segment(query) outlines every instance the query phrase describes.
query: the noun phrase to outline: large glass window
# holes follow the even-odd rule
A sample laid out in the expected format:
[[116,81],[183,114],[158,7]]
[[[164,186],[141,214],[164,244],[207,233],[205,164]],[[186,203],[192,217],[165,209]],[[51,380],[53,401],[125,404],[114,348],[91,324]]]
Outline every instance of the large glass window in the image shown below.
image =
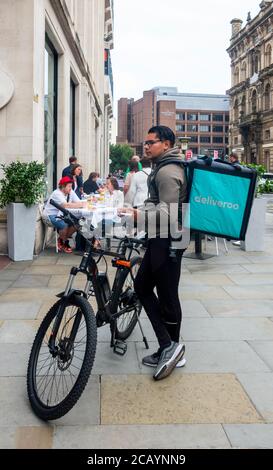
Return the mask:
[[72,79],[70,81],[70,156],[74,156],[76,152],[75,151],[75,113],[76,93],[76,86]]
[[213,137],[213,143],[220,143],[218,144],[223,143],[224,143],[224,141],[223,137]]
[[179,124],[177,124],[176,127],[176,131],[181,132],[185,132],[185,125]]
[[200,114],[200,121],[210,121],[211,119],[211,115],[207,114]]
[[211,143],[211,138],[208,136],[200,136],[200,143]]
[[198,136],[189,136],[191,144],[192,143],[198,143]]
[[210,132],[211,130],[211,126],[201,125],[200,126],[200,132]]
[[222,114],[213,114],[213,121],[219,122],[223,122],[224,119]]
[[223,133],[223,128],[224,130],[223,126],[213,126],[213,132],[218,133]]
[[190,132],[198,132],[198,126],[196,125],[187,125],[187,131]]
[[176,116],[176,120],[181,121],[185,121],[185,113],[177,113]]
[[198,121],[198,114],[190,113],[188,113],[187,118],[189,121]]
[[44,77],[44,159],[46,167],[47,194],[50,194],[57,185],[57,74],[58,58],[57,53],[46,34],[46,37],[44,59],[45,60],[44,69],[45,76]]

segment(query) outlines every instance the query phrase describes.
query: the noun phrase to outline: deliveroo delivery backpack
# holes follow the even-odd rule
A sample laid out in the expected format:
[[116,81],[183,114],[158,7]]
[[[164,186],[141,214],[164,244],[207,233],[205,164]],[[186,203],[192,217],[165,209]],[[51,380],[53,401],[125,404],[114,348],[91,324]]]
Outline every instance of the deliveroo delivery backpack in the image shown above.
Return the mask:
[[219,160],[214,160],[208,156],[188,163],[187,170],[187,175],[189,188],[190,220],[187,218],[190,228],[194,231],[219,237],[237,240],[245,240],[245,238],[257,183],[257,171],[237,164],[232,164]]

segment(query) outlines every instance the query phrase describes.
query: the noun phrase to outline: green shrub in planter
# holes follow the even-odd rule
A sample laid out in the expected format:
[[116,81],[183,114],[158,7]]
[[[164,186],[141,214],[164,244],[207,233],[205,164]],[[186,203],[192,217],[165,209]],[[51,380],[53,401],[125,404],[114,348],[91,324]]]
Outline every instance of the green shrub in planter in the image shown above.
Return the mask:
[[46,185],[45,184],[45,165],[36,161],[25,163],[19,161],[15,161],[8,165],[2,164],[1,167],[4,173],[4,178],[0,180],[0,207],[2,208],[9,205],[11,203],[23,203],[27,207],[37,204],[41,199],[45,192]]

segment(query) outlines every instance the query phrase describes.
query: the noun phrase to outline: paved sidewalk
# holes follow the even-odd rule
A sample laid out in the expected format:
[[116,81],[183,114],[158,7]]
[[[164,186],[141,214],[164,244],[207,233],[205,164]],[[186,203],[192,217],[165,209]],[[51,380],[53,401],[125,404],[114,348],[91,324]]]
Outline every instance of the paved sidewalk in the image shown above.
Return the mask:
[[[273,214],[267,213],[266,253],[246,253],[229,243],[229,253],[225,255],[223,245],[220,240],[220,256],[201,262],[184,259],[180,291],[183,304],[183,338],[186,344],[187,366],[182,370],[177,370],[166,380],[156,383],[152,380],[152,370],[141,365],[141,359],[145,353],[138,326],[128,342],[128,352],[124,358],[114,355],[109,346],[110,335],[108,327],[99,330],[99,340],[94,368],[86,390],[78,403],[70,413],[61,419],[48,425],[37,419],[30,409],[26,395],[26,370],[31,344],[42,317],[56,300],[55,295],[63,289],[71,264],[79,263],[79,256],[57,255],[51,249],[47,250],[33,262],[11,263],[0,272],[0,448],[221,448],[273,448]],[[151,326],[143,314],[143,322],[152,352],[157,347]],[[209,242],[208,250],[215,253],[215,242]]]

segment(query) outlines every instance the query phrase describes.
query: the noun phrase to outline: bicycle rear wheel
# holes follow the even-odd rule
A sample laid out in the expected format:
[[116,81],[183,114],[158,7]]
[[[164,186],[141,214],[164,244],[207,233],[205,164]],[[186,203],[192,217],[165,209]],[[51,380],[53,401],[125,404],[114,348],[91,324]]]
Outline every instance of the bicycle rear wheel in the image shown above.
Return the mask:
[[[27,385],[28,395],[32,409],[38,417],[44,420],[53,420],[62,417],[73,407],[80,397],[88,381],[92,368],[95,356],[97,339],[97,332],[95,315],[89,303],[84,297],[74,296],[67,303],[62,299],[55,304],[49,311],[40,326],[33,344],[28,364],[27,379]],[[50,340],[55,322],[58,318],[58,314],[62,316],[55,341],[55,345],[53,349]],[[70,340],[75,330],[75,340]],[[64,312],[60,314],[62,307],[64,307]]]
[[131,270],[121,270],[119,288],[113,303],[113,311],[118,313],[120,311],[124,309],[124,313],[111,324],[111,331],[115,331],[115,339],[124,341],[131,335],[135,327],[142,308],[142,306],[136,295],[134,288],[134,280],[142,261],[142,257],[135,257],[131,259]]

